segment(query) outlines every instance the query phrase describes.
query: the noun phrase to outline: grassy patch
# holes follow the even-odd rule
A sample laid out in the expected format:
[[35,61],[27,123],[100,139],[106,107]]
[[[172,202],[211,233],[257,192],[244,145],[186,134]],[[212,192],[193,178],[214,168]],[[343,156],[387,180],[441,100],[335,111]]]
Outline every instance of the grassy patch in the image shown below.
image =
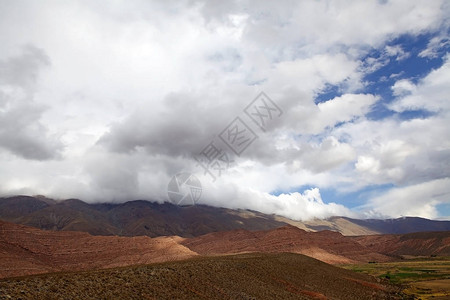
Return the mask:
[[404,293],[417,296],[421,299],[439,299],[439,297],[450,297],[450,257],[437,257],[433,258],[419,258],[408,260],[404,260],[396,262],[349,265],[343,267],[359,273],[364,273],[390,281],[390,283],[404,285]]

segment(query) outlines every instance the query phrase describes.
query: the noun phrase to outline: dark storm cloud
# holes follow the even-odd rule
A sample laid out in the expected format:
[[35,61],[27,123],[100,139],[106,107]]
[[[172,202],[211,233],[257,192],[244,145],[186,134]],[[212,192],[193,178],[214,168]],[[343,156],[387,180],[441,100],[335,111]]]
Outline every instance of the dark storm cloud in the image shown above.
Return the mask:
[[[153,112],[154,108],[149,106],[134,113],[124,121],[113,126],[109,132],[100,139],[99,144],[106,145],[110,151],[121,153],[134,151],[140,147],[154,155],[161,154],[174,157],[179,156],[189,157],[197,153],[227,125],[234,115],[240,112],[234,103],[237,99],[231,99],[227,102],[212,101],[213,95],[193,95],[177,93],[164,98],[163,109],[157,113]],[[205,99],[210,100],[207,104]]]
[[29,45],[24,47],[21,55],[10,58],[0,62],[0,147],[26,159],[41,160],[56,158],[62,145],[54,138],[48,136],[47,129],[41,122],[41,117],[45,107],[34,102],[33,98],[39,73],[43,68],[49,66],[50,62],[49,57],[40,49]]
[[29,90],[33,88],[37,80],[39,71],[44,67],[50,65],[50,60],[43,50],[30,45],[28,45],[23,47],[21,55],[7,59],[6,61],[0,61],[0,84],[14,86]]

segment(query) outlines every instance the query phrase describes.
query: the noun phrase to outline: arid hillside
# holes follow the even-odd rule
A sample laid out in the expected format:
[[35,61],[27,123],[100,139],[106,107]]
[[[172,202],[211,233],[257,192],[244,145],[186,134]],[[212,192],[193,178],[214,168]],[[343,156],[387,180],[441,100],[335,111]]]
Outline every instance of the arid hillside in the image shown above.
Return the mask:
[[391,255],[432,256],[450,256],[450,231],[446,231],[444,232],[423,232],[398,235],[373,235],[369,236],[351,237],[356,241],[362,245],[377,252],[389,255]]
[[72,271],[115,267],[183,259],[197,255],[192,251],[177,242],[177,237],[164,237],[152,238],[144,236],[138,237],[94,236],[81,232],[67,232],[45,231],[30,227],[0,221],[0,278],[59,271]]
[[342,299],[348,300],[373,299],[400,299],[399,289],[379,279],[333,266],[303,255],[288,253],[268,254],[255,253],[249,254],[207,257],[201,257],[175,262],[85,272],[52,274],[0,280],[0,299],[58,299],[62,297],[69,299],[229,299]]
[[199,254],[206,255],[232,254],[250,252],[264,252],[269,253],[282,252],[301,253],[328,263],[334,264],[377,261],[389,261],[390,258],[367,248],[352,239],[337,232],[330,231],[308,232],[293,226],[289,225],[277,229],[265,231],[255,231],[237,230],[233,231],[212,233],[198,237],[183,240],[182,244]]
[[286,252],[303,254],[331,264],[363,263],[392,261],[400,255],[447,255],[450,243],[449,232],[353,237],[349,237],[333,231],[308,232],[290,225],[275,229],[259,231],[236,230],[212,233],[192,238],[185,238],[174,236],[151,238],[147,236],[128,237],[112,236],[94,236],[84,232],[42,230],[32,227],[0,221],[0,278],[61,271],[88,270],[178,260],[200,255],[205,256],[227,255],[253,252],[274,253],[282,253]]

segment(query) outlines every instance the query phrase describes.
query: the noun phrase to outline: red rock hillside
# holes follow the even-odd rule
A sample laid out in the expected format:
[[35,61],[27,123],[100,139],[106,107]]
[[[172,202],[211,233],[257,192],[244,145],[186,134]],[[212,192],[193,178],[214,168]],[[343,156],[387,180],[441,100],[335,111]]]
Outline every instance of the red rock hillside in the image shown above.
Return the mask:
[[353,237],[354,240],[360,243],[360,244],[377,252],[389,255],[401,255],[424,256],[436,255],[437,256],[450,256],[450,231],[445,231],[441,232],[422,232],[399,235],[377,235]]
[[0,278],[34,274],[57,271],[67,271],[114,267],[182,259],[189,258],[197,254],[177,242],[178,237],[161,237],[155,238],[143,237],[92,236],[88,233],[74,232],[45,231],[30,227],[0,221]]
[[390,258],[370,250],[350,238],[334,231],[308,232],[293,226],[288,225],[274,230],[252,232],[244,230],[237,230],[225,232],[210,233],[199,237],[186,239],[181,243],[199,254],[206,255],[231,254],[249,252],[288,252],[304,254],[331,264],[376,261],[388,261]]

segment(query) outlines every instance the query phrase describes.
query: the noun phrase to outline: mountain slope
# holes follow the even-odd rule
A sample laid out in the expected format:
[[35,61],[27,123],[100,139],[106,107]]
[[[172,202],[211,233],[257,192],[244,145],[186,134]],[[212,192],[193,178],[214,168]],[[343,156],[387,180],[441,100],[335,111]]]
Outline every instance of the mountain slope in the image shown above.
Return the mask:
[[278,228],[289,224],[304,230],[314,232],[324,230],[336,231],[346,235],[362,235],[392,233],[405,233],[423,231],[450,231],[450,221],[437,221],[418,218],[405,218],[386,220],[360,220],[343,217],[332,217],[324,220],[316,219],[305,221],[295,221],[284,217],[247,210],[235,210],[201,205],[182,207],[167,203],[160,204],[153,202],[139,200],[116,204],[89,204],[77,199],[71,199],[63,201],[56,201],[42,197],[15,196],[17,197],[0,198],[0,219],[47,230],[78,231],[88,232],[93,235],[148,236],[152,237],[174,235],[189,237],[199,236],[207,233],[239,229],[254,230],[266,230]]
[[431,220],[423,218],[417,217],[401,217],[403,218],[391,219],[364,219],[366,220],[343,218],[349,220],[353,223],[370,229],[376,232],[384,234],[403,234],[417,232],[445,231],[450,231],[450,221],[441,221]]
[[255,212],[253,217],[241,216],[231,209],[219,208],[201,205],[182,207],[167,203],[160,204],[146,201],[131,201],[120,204],[88,204],[80,200],[72,199],[48,204],[37,198],[29,197],[15,197],[11,198],[0,198],[0,219],[20,224],[48,230],[75,231],[83,231],[95,235],[147,236],[154,237],[158,236],[177,235],[188,237],[196,236],[211,232],[244,228],[251,230],[260,230],[280,227],[286,224],[275,220],[270,216]]
[[308,232],[290,225],[273,230],[252,232],[244,230],[237,230],[233,231],[212,233],[193,238],[184,239],[181,243],[190,249],[202,255],[209,255],[232,254],[250,252],[264,252],[268,253],[281,252],[301,253],[332,264],[377,261],[389,261],[390,258],[379,254],[364,247],[354,240],[339,233],[330,231],[312,232]]
[[276,216],[275,220],[283,222],[307,231],[311,231],[314,232],[318,231],[327,230],[339,232],[344,235],[350,236],[354,236],[376,234],[380,234],[380,232],[374,230],[366,226],[356,224],[353,219],[348,218],[344,217],[340,217],[336,216],[325,219],[315,219],[304,221],[296,221],[280,216]]
[[152,238],[143,236],[139,237],[95,236],[82,232],[67,232],[45,231],[31,227],[0,221],[0,278],[5,277],[69,270],[85,270],[97,268],[105,268],[189,258],[198,254],[179,244],[177,237],[164,237]]
[[13,279],[0,280],[0,293],[12,298],[43,299],[77,298],[88,299],[239,299],[344,299],[350,300],[369,299],[400,299],[396,288],[370,276],[335,267],[302,255],[289,253],[271,254],[254,253],[234,256],[204,257],[175,262],[78,273],[52,274]]
[[389,255],[397,255],[428,256],[432,255],[443,256],[450,256],[450,231],[443,232],[426,232],[412,233],[400,235],[373,235],[369,236],[351,237],[356,241],[365,247],[372,249],[377,252]]
[[0,198],[0,218],[4,220],[13,220],[40,210],[45,208],[51,205],[51,204],[37,197],[21,196],[14,196],[16,197]]
[[450,241],[450,232],[420,233],[401,235],[392,235],[349,237],[333,231],[307,232],[290,225],[272,230],[258,231],[237,230],[211,233],[197,237],[185,238],[175,236],[151,238],[144,236],[135,237],[95,236],[82,232],[56,231],[46,231],[22,225],[0,221],[0,277],[6,277],[59,271],[88,270],[98,268],[107,268],[188,258],[200,254],[210,256],[236,254],[250,252],[278,253],[285,252],[304,254],[328,263],[334,264],[377,261],[381,262],[393,259],[382,254],[391,255],[449,255]]

